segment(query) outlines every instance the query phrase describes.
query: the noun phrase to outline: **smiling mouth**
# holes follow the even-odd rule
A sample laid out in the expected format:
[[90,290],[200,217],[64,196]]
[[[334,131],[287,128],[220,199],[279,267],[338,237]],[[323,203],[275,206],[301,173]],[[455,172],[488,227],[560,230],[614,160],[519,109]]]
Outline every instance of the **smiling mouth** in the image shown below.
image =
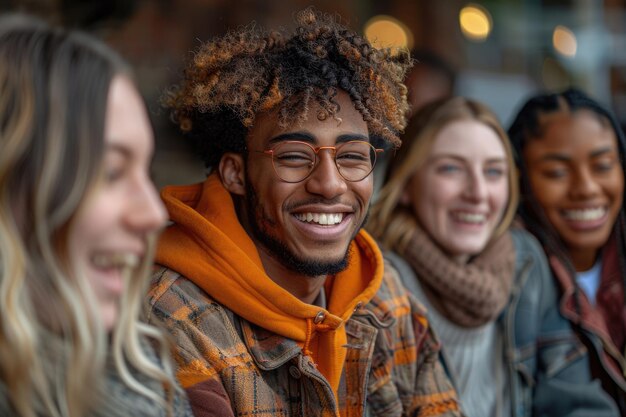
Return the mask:
[[131,253],[125,252],[123,253],[98,253],[92,256],[92,262],[95,267],[104,269],[115,268],[134,268],[138,266],[140,262],[140,258],[138,255]]
[[452,215],[453,219],[464,223],[475,224],[482,224],[486,222],[487,218],[486,214],[482,213],[463,212],[459,211],[460,212],[453,212]]
[[298,213],[294,214],[297,219],[303,222],[309,223],[313,223],[321,225],[326,225],[330,226],[341,223],[343,219],[344,213],[314,213],[308,212],[306,213]]
[[598,207],[594,208],[585,209],[567,210],[562,210],[562,216],[568,220],[577,221],[595,221],[600,219],[604,217],[607,213],[607,207]]

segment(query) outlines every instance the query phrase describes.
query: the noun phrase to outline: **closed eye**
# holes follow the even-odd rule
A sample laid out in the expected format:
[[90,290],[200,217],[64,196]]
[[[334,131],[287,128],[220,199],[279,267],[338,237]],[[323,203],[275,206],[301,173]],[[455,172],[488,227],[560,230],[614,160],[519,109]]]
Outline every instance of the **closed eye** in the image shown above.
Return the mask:
[[565,177],[568,173],[567,169],[560,168],[562,169],[555,169],[543,170],[542,172],[544,177],[551,179],[557,179]]
[[614,161],[603,161],[601,162],[597,162],[593,167],[595,172],[603,173],[608,172],[614,169],[616,162]]
[[313,160],[311,156],[305,153],[289,152],[290,153],[285,153],[275,154],[275,159],[286,162],[290,161],[295,162],[301,161],[308,162]]
[[337,155],[337,159],[355,160],[362,161],[369,161],[371,156],[360,153],[354,152],[344,152],[346,153],[341,153]]

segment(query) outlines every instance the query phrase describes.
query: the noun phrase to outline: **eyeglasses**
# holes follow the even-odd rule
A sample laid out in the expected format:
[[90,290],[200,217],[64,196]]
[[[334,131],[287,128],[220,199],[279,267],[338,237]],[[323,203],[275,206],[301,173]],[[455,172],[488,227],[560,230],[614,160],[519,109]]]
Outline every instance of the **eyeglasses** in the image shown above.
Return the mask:
[[334,155],[334,161],[340,175],[347,181],[356,182],[363,180],[371,173],[374,168],[378,154],[385,150],[376,148],[366,141],[349,141],[336,146],[323,146],[315,147],[306,142],[298,141],[285,141],[279,143],[271,149],[257,152],[261,152],[272,157],[272,162],[275,173],[281,180],[290,183],[300,182],[308,178],[320,161],[318,153],[322,150],[332,151]]

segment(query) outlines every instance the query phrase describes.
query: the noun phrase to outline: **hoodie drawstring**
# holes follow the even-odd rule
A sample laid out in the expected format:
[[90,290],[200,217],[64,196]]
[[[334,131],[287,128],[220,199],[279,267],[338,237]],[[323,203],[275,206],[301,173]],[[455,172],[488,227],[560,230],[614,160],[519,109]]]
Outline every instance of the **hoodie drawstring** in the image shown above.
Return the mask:
[[313,319],[311,318],[307,318],[306,321],[307,327],[305,339],[303,347],[303,353],[307,356],[312,357],[312,352],[310,349],[310,345],[313,333]]

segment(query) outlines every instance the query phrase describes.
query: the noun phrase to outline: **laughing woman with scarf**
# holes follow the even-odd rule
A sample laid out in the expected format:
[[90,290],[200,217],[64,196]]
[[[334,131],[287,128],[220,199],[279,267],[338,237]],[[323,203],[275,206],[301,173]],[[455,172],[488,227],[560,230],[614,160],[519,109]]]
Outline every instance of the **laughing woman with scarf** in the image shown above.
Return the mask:
[[387,180],[372,211],[368,228],[388,251],[387,255],[400,271],[406,286],[428,309],[433,328],[440,337],[448,370],[460,395],[462,408],[469,417],[580,416],[618,416],[615,404],[589,376],[587,351],[575,339],[568,322],[558,313],[558,299],[545,257],[538,243],[527,233],[509,228],[517,207],[518,193],[514,161],[508,139],[493,113],[480,103],[457,97],[432,103],[417,114],[407,128],[402,147],[390,168]]

